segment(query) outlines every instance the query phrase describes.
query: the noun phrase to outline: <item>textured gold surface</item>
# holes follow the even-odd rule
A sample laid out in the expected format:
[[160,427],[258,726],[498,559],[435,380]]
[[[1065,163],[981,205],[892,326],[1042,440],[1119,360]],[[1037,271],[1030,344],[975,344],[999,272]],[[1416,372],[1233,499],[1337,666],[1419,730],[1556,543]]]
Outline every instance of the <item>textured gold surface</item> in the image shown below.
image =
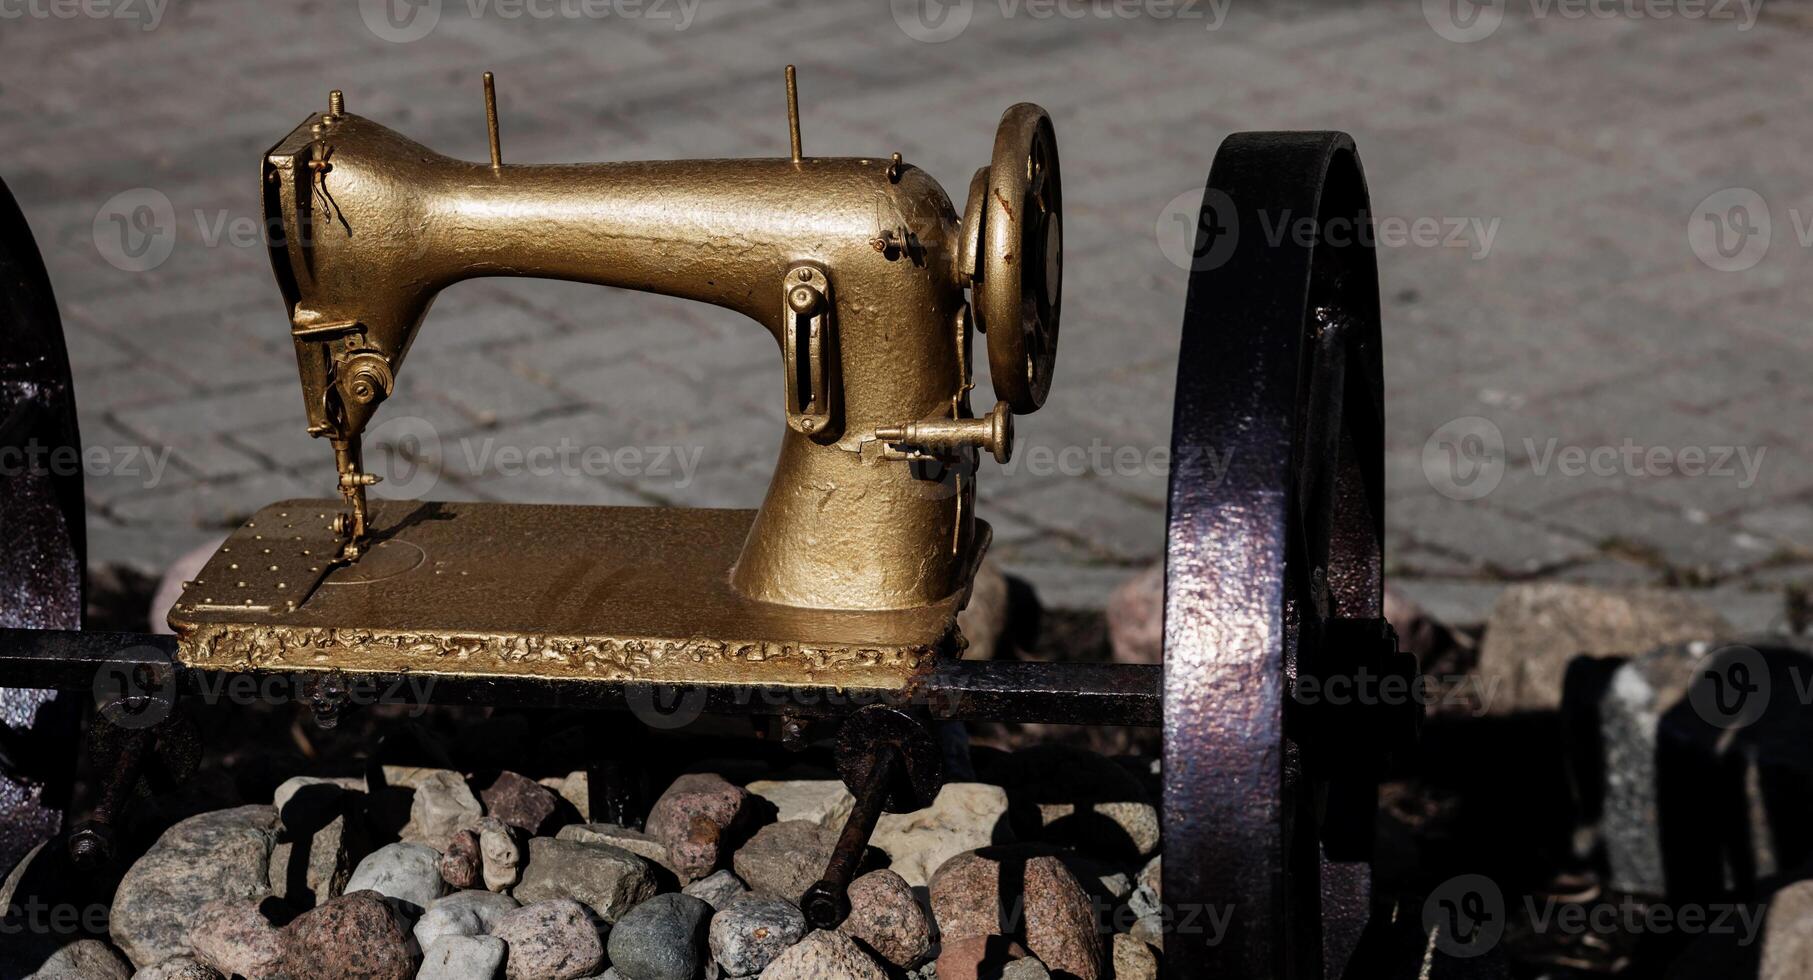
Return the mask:
[[[954,617],[967,596],[962,590],[908,610],[858,611],[805,609],[749,599],[732,588],[729,573],[755,516],[753,511],[374,501],[374,545],[357,564],[334,567],[306,600],[291,608],[287,582],[237,577],[245,555],[310,544],[338,502],[313,499],[271,505],[234,533],[188,588],[170,614],[183,663],[199,668],[288,670],[356,669],[458,675],[501,675],[670,683],[747,683],[898,689],[958,644]],[[241,603],[218,602],[224,587]]]
[[[966,592],[983,540],[973,506],[979,447],[1005,460],[1012,432],[1003,411],[972,425],[969,290],[979,290],[996,313],[989,340],[998,388],[1022,412],[1036,407],[1049,383],[1058,279],[1055,142],[1045,112],[1025,103],[1007,111],[996,143],[989,199],[960,224],[944,189],[895,153],[866,158],[807,158],[798,151],[798,111],[792,109],[793,156],[780,158],[540,165],[465,162],[448,158],[352,112],[337,98],[266,153],[263,176],[273,264],[290,316],[310,432],[331,441],[345,504],[334,504],[337,561],[363,565],[386,533],[383,521],[368,518],[360,436],[386,398],[436,295],[455,281],[488,276],[529,276],[590,282],[689,298],[743,312],[774,338],[788,370],[774,389],[789,402],[780,453],[765,500],[735,541],[714,543],[708,561],[723,577],[720,597],[746,612],[757,604],[809,610],[914,613]],[[622,574],[661,582],[662,564],[696,571],[695,545],[675,537]],[[571,553],[619,553],[615,523],[569,527]],[[497,541],[490,557],[514,570],[524,566],[513,541]],[[681,609],[702,610],[692,598],[648,592]],[[510,610],[515,622],[542,625],[530,607]],[[504,593],[465,600],[501,605]],[[926,434],[923,446],[900,441],[912,432]],[[374,619],[322,620],[324,628]]]

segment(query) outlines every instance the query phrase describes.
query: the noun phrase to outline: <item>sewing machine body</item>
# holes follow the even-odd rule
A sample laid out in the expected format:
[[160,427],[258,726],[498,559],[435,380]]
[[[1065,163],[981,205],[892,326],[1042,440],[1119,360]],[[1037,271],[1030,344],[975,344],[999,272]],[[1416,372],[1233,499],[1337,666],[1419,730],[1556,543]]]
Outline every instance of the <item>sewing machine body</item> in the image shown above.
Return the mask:
[[[1012,446],[1011,412],[1036,410],[1048,391],[1062,260],[1055,146],[1044,111],[1022,104],[1005,114],[993,164],[977,173],[962,217],[935,179],[899,159],[803,157],[793,158],[503,166],[494,135],[491,165],[446,158],[346,109],[337,92],[327,112],[313,115],[265,155],[262,179],[274,269],[290,317],[309,431],[334,445],[342,501],[290,501],[265,509],[218,553],[170,613],[190,664],[318,666],[397,655],[399,668],[698,681],[721,660],[754,677],[824,681],[827,669],[881,670],[894,687],[961,642],[954,625],[990,535],[975,513],[975,473],[983,450],[1004,462]],[[550,277],[662,293],[738,310],[776,340],[787,423],[766,500],[754,513],[463,504],[367,505],[359,438],[386,399],[438,292],[459,281],[488,276]],[[989,352],[1002,402],[981,419],[971,411],[973,329],[997,321]]]

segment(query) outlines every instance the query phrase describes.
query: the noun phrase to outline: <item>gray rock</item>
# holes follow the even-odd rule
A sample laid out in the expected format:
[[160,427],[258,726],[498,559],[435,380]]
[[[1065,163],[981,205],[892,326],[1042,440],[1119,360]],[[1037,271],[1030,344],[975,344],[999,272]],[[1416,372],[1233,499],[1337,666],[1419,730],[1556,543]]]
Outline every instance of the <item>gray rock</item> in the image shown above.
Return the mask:
[[604,946],[586,907],[570,899],[557,899],[528,905],[500,916],[492,934],[505,942],[509,949],[506,972],[507,980],[577,980],[591,975],[601,966],[604,956]]
[[622,916],[610,932],[608,948],[611,967],[636,980],[695,980],[702,975],[706,961],[705,946],[707,922],[712,919],[711,907],[699,899],[677,893],[656,896],[638,905]]
[[[133,970],[117,952],[99,939],[77,939],[61,947],[29,967],[29,972],[6,972],[2,975],[22,980],[130,980]],[[0,952],[0,967],[5,966],[6,955]]]
[[599,824],[572,824],[562,828],[555,835],[556,839],[585,843],[605,844],[623,849],[671,870],[667,845],[643,832],[613,824],[603,823]]
[[110,931],[114,942],[136,966],[145,966],[190,953],[188,929],[202,906],[217,900],[258,900],[269,894],[269,860],[276,836],[277,812],[273,806],[247,806],[197,815],[175,824],[128,870],[117,888],[111,912]]
[[274,972],[286,954],[281,931],[265,918],[255,900],[212,901],[200,910],[190,928],[190,945],[196,959],[227,976],[262,977]]
[[549,838],[535,838],[529,842],[529,861],[513,894],[525,904],[569,897],[582,903],[601,919],[613,924],[633,907],[654,896],[659,887],[653,863],[620,848],[602,844],[586,844]]
[[447,895],[434,901],[415,924],[413,933],[418,945],[425,950],[440,938],[448,936],[472,936],[489,934],[503,915],[519,907],[519,903],[512,897],[480,890],[464,890]]
[[1794,883],[1778,891],[1769,903],[1757,980],[1806,980],[1813,975],[1813,879]]
[[209,967],[189,957],[176,957],[139,970],[132,974],[131,980],[223,980],[221,974]]
[[1696,642],[1715,642],[1730,637],[1733,627],[1716,612],[1680,592],[1645,589],[1612,589],[1561,583],[1535,583],[1510,586],[1500,597],[1487,620],[1477,670],[1487,714],[1555,711],[1561,707],[1564,681],[1569,663],[1579,656],[1638,655],[1658,647]]
[[415,980],[492,980],[504,963],[507,951],[504,941],[492,936],[465,936],[450,935],[441,937],[425,949],[423,962]]
[[438,851],[444,850],[452,836],[460,830],[477,830],[480,818],[485,815],[482,806],[460,773],[444,770],[430,770],[416,778],[409,820],[399,835],[402,842],[424,844]]
[[800,942],[782,953],[761,974],[762,980],[826,980],[831,977],[840,980],[885,980],[886,975],[881,965],[850,938],[841,933],[819,930],[811,933]]
[[786,949],[801,940],[807,932],[807,923],[801,911],[789,902],[777,899],[752,897],[741,900],[718,912],[711,920],[709,930],[709,946],[712,957],[728,977],[747,977],[759,974]]
[[478,829],[483,880],[486,888],[497,893],[511,888],[520,880],[522,869],[528,858],[528,851],[522,832],[494,818],[485,818],[480,821]]
[[749,890],[739,878],[731,870],[723,869],[683,887],[682,893],[701,899],[717,910],[721,910],[745,895],[749,894]]
[[777,822],[801,820],[824,826],[839,826],[853,807],[854,799],[841,780],[760,780],[751,782],[745,787],[751,796],[764,801],[775,809]]
[[364,890],[374,891],[398,903],[402,910],[413,916],[418,916],[437,899],[446,893],[447,886],[440,873],[440,854],[434,848],[418,843],[395,843],[379,849],[364,859],[348,880],[345,890],[347,894]]
[[788,821],[765,826],[736,852],[733,861],[736,873],[756,892],[797,902],[803,893],[821,875],[835,846],[837,831],[802,821]]

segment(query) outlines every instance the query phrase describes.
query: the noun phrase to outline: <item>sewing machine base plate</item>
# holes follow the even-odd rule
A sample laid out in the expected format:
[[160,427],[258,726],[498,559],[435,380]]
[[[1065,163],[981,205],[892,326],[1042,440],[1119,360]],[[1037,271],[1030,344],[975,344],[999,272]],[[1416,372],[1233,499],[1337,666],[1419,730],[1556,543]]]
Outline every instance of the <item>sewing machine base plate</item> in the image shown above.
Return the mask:
[[[293,500],[266,507],[228,538],[169,614],[182,664],[200,670],[375,671],[470,677],[498,676],[687,685],[740,684],[901,690],[961,646],[954,619],[967,595],[959,592],[927,606],[878,612],[805,609],[753,601],[732,591],[728,577],[755,515],[755,511],[635,507],[582,507],[458,502],[374,501],[374,545],[355,565],[336,567],[323,560],[335,553],[331,523],[340,501]],[[990,536],[979,526],[977,558]]]

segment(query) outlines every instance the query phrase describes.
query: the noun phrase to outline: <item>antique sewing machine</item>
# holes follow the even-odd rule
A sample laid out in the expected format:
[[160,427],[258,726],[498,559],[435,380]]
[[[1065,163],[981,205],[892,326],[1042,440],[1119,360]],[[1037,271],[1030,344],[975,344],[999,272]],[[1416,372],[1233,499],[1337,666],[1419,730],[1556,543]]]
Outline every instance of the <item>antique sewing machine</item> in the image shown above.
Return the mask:
[[[493,153],[489,165],[447,159],[347,110],[340,94],[266,154],[263,173],[267,223],[283,233],[270,252],[291,324],[309,432],[333,445],[341,502],[286,501],[258,513],[203,570],[170,614],[189,664],[346,665],[468,675],[507,673],[688,684],[758,677],[765,684],[901,685],[956,649],[955,621],[991,532],[974,511],[978,455],[1009,458],[1013,413],[1037,410],[1050,390],[1061,304],[1061,180],[1052,126],[1044,111],[1023,103],[1004,114],[990,166],[977,172],[961,219],[935,180],[899,158],[826,158],[801,155],[796,101],[789,100],[793,155],[771,159],[538,166],[501,163],[493,87],[486,78]],[[681,296],[743,312],[777,342],[775,396],[784,400],[786,426],[768,495],[758,511],[368,502],[360,436],[389,397],[437,293],[452,283],[485,275],[561,278]],[[971,410],[971,337],[985,329],[999,402],[978,418]]]
[[[817,927],[844,915],[844,891],[882,811],[927,806],[943,782],[937,721],[993,721],[1161,726],[1164,737],[1165,900],[1168,906],[1237,909],[1234,927],[1217,941],[1191,931],[1168,939],[1168,976],[1338,976],[1368,930],[1409,921],[1375,907],[1367,871],[1376,785],[1393,753],[1415,738],[1415,705],[1316,705],[1290,695],[1303,677],[1410,672],[1382,615],[1383,397],[1375,267],[1368,236],[1274,242],[1249,232],[1281,212],[1320,220],[1368,221],[1368,197],[1356,153],[1343,133],[1257,133],[1231,136],[1215,157],[1190,270],[1170,456],[1165,665],[964,660],[957,617],[991,537],[975,497],[981,456],[1006,462],[1016,415],[1038,410],[1052,391],[1063,269],[1062,189],[1053,123],[1042,108],[1020,103],[1003,116],[960,215],[936,180],[899,156],[807,157],[802,148],[796,77],[786,71],[790,155],[763,159],[565,165],[504,164],[494,84],[484,76],[490,161],[470,164],[434,152],[350,111],[338,90],[261,161],[263,206],[275,235],[269,250],[300,372],[306,426],[332,448],[336,498],[274,502],[233,532],[168,613],[175,637],[80,632],[63,619],[0,624],[0,680],[101,695],[95,727],[107,777],[90,820],[68,836],[71,853],[87,863],[106,862],[115,826],[146,767],[192,767],[179,701],[210,677],[285,674],[307,682],[296,696],[330,724],[354,685],[432,678],[431,703],[629,708],[651,725],[676,696],[695,712],[767,716],[789,748],[832,735],[835,762],[857,801],[821,879],[801,906]],[[735,309],[770,333],[785,427],[767,497],[755,512],[370,499],[361,439],[387,403],[437,293],[459,281],[486,276],[550,277],[663,293]],[[47,351],[9,368],[28,382],[17,389],[44,420],[74,419],[58,323],[40,267],[0,352]],[[35,562],[0,581],[44,603],[72,599],[70,586],[27,574],[50,559],[81,569],[80,536],[45,533],[3,543]],[[973,405],[974,335],[983,336],[996,401],[979,414]],[[1,226],[0,259],[31,253],[30,237]],[[62,520],[80,527],[79,473]]]

